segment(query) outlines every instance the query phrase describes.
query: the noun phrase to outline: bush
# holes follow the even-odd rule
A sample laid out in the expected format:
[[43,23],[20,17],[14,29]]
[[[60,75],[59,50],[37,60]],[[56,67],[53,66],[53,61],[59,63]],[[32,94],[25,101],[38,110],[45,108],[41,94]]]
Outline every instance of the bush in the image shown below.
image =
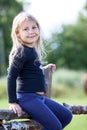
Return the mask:
[[74,94],[74,97],[77,96],[81,97],[84,93],[83,92],[83,78],[84,72],[79,71],[75,71],[63,69],[61,69],[57,70],[53,75],[52,80],[52,96],[55,97],[69,97],[67,96],[73,97]]
[[60,84],[64,86],[71,87],[79,87],[77,86],[82,87],[83,85],[83,76],[84,72],[78,71],[68,70],[64,69],[61,69],[57,70],[53,75],[53,79],[52,77],[53,81],[52,79],[53,84],[58,84],[56,85]]

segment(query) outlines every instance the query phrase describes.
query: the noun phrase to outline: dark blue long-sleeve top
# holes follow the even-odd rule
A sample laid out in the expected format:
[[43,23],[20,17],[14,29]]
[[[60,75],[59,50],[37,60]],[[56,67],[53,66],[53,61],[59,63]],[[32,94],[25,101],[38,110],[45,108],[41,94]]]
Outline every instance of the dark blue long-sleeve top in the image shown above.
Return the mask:
[[[43,71],[42,66],[39,60],[38,61],[38,56],[35,50],[35,48],[28,47],[24,45],[22,45],[22,46],[18,48],[16,55],[15,55],[11,64],[9,67],[8,71],[7,82],[7,87],[8,97],[9,103],[17,102],[16,92],[31,93],[42,92],[46,92],[45,85],[45,80]],[[17,91],[16,89],[17,87]]]

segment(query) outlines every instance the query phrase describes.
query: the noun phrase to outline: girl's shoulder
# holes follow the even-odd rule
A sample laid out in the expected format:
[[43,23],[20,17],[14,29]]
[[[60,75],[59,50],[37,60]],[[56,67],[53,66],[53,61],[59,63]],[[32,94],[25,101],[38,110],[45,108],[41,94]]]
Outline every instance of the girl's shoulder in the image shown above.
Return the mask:
[[16,51],[19,55],[22,54],[23,55],[27,53],[31,52],[31,51],[33,48],[28,47],[24,45],[22,45],[18,47]]

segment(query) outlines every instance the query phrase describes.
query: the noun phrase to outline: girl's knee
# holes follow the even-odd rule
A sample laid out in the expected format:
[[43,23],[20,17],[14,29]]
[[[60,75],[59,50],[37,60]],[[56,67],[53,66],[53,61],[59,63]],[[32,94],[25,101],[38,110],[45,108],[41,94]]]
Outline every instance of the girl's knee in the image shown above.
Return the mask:
[[62,125],[60,121],[59,120],[55,120],[54,118],[54,120],[49,123],[48,123],[42,126],[44,126],[44,129],[42,130],[62,130]]
[[58,123],[54,130],[62,130],[62,124],[60,123],[59,125]]
[[62,126],[63,124],[63,128],[68,125],[71,121],[73,116],[72,117],[72,112],[69,110],[67,113],[66,118],[63,123]]
[[68,122],[69,123],[70,123],[72,119],[73,115],[72,117],[72,113],[69,109],[68,116],[68,120],[67,118]]

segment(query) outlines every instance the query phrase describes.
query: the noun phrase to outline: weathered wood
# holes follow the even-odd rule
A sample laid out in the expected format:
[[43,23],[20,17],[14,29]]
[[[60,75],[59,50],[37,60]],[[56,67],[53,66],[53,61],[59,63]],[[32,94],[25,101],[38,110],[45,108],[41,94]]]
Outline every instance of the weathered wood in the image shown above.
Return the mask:
[[50,67],[44,70],[46,83],[46,92],[45,96],[50,97],[51,97],[51,93],[52,81],[52,68]]
[[87,114],[87,106],[77,105],[69,105],[65,103],[63,103],[64,106],[70,110],[71,110],[72,114],[76,114],[74,115],[78,114],[76,115],[83,114]]
[[15,114],[12,110],[4,109],[5,110],[0,109],[0,120],[4,120],[7,121],[15,119],[31,119],[31,116],[27,114],[27,113],[23,111],[21,116],[19,117],[18,118],[17,114]]
[[0,125],[0,130],[41,130],[42,128],[42,126],[40,125],[41,124],[33,120],[28,120],[26,121],[22,121],[16,122],[18,121],[3,123],[5,124]]
[[[2,119],[1,122],[4,118],[6,121],[8,120],[15,119],[28,119],[29,120],[24,121],[17,121],[19,122],[15,121],[13,122],[9,121],[11,122],[6,122],[7,123],[0,124],[0,130],[41,130],[42,128],[41,124],[31,119],[30,120],[27,118],[30,118],[30,116],[26,113],[24,111],[21,117],[19,117],[10,110],[0,110],[0,119]],[[87,114],[87,106],[75,105],[69,105],[65,103],[62,104],[68,109],[71,110],[72,113],[77,115],[82,114]]]
[[[11,110],[4,109],[3,111],[1,108],[0,113],[0,120],[6,120],[7,121],[17,119],[32,119],[32,117],[25,112],[23,110],[22,114],[23,115],[19,117]],[[63,103],[64,106],[68,108],[68,109],[72,111],[73,114],[87,114],[87,106],[75,105],[69,105],[65,103]]]

